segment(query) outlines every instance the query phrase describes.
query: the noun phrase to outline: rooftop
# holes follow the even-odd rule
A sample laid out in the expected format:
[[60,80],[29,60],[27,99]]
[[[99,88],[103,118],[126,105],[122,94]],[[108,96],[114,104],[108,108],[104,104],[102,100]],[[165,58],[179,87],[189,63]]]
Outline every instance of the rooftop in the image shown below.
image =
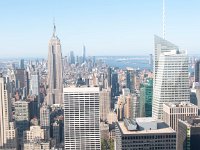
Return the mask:
[[[146,117],[144,118],[137,118],[135,119],[137,120],[133,121],[133,125],[131,126],[132,123],[129,118],[128,121],[128,127],[135,127],[136,124],[136,122],[138,127],[137,130],[128,130],[133,128],[127,128],[127,123],[126,119],[124,123],[124,121],[117,122],[118,127],[119,127],[122,134],[146,134],[163,133],[175,133],[175,131],[170,127],[162,121],[160,120],[156,120],[151,117]],[[126,121],[126,126],[125,124]]]
[[189,102],[181,102],[177,103],[165,103],[164,105],[168,106],[169,107],[197,107],[197,106]]

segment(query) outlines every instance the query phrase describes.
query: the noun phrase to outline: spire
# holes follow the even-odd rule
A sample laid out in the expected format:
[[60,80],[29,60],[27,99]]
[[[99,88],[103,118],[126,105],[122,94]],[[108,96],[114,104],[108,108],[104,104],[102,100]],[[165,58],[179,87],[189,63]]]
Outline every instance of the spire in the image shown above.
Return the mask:
[[55,18],[53,20],[54,29],[53,30],[53,37],[55,37],[56,31]]
[[165,0],[163,0],[163,39],[165,39],[165,33],[166,35],[165,31],[166,33],[165,28]]

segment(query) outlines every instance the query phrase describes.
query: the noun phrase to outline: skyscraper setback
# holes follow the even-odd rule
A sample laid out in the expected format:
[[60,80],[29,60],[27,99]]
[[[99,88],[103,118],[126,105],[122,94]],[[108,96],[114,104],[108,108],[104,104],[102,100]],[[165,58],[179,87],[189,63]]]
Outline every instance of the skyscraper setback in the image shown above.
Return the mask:
[[49,44],[48,61],[48,80],[47,99],[47,103],[48,105],[57,104],[62,104],[63,102],[62,96],[63,86],[63,72],[62,60],[61,45],[60,40],[56,35],[56,27],[54,24],[54,29],[52,38],[50,40]]

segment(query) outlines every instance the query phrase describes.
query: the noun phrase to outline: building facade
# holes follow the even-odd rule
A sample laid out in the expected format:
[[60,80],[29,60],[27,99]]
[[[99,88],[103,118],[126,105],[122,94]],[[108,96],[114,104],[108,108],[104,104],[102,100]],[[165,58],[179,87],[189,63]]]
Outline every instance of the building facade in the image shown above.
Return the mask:
[[178,120],[180,119],[184,121],[189,116],[198,116],[198,107],[195,105],[189,102],[182,102],[178,103],[167,103],[163,105],[163,121],[166,123],[176,131],[177,131],[178,127]]
[[0,110],[1,108],[0,115],[0,149],[17,149],[17,130],[15,127],[15,125],[13,121],[12,123],[11,112],[11,108],[9,94],[7,89],[7,85],[5,80],[1,74],[0,76]]
[[158,36],[155,40],[156,45],[155,52],[154,76],[155,78],[153,89],[153,100],[152,115],[154,118],[161,119],[163,118],[163,105],[164,103],[173,102],[181,102],[183,101],[188,102],[190,99],[189,89],[188,62],[188,58],[185,52],[179,51],[179,49],[171,44],[167,41],[161,38],[158,41]]
[[136,118],[135,120],[131,119],[126,119],[122,121],[116,123],[115,131],[116,141],[116,150],[127,150],[132,149],[130,150],[149,149],[157,149],[172,150],[176,150],[176,132],[171,128],[167,126],[164,122],[156,121],[155,119],[147,117],[148,118]]
[[107,121],[107,116],[110,111],[111,107],[111,90],[106,89],[102,89],[104,90],[100,91],[100,120],[103,121]]
[[70,150],[100,150],[101,148],[100,137],[100,111],[99,104],[99,88],[97,87],[70,87],[68,88],[64,88],[64,148]]
[[140,90],[140,117],[152,117],[152,107],[153,91],[153,79],[149,79],[151,78],[147,79],[146,83],[142,84]]
[[48,105],[57,104],[62,104],[63,102],[62,96],[63,86],[63,73],[62,56],[60,39],[55,35],[56,29],[55,24],[54,26],[54,30],[53,35],[49,42],[48,60],[48,76],[47,80],[48,85],[47,94],[47,103]]
[[177,139],[177,150],[195,150],[199,149],[200,145],[199,138],[200,140],[200,118],[198,117],[188,117],[185,121],[179,120],[178,122]]

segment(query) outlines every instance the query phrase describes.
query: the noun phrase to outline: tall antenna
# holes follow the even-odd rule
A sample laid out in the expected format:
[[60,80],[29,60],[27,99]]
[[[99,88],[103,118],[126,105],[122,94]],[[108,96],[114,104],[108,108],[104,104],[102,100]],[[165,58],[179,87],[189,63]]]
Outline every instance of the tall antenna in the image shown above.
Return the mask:
[[55,18],[54,16],[53,21],[53,27],[54,25],[53,33],[53,37],[55,37],[56,31]]
[[165,0],[163,0],[163,39],[165,39]]

